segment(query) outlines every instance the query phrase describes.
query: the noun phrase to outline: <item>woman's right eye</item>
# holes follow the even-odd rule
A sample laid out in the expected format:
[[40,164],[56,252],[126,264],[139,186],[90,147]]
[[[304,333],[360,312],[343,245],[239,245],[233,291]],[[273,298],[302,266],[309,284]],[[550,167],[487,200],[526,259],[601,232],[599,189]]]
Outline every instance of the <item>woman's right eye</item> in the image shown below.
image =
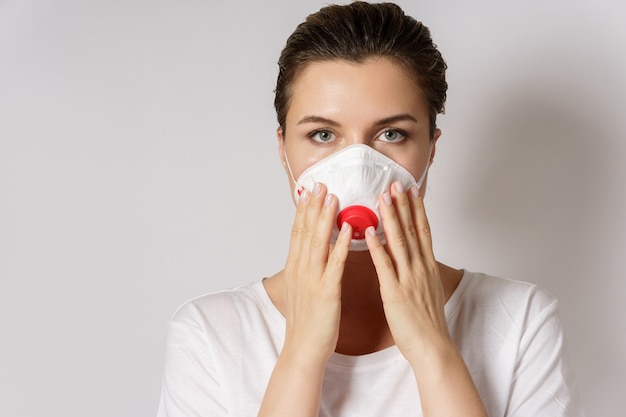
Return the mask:
[[322,143],[326,143],[330,142],[335,139],[334,138],[334,134],[329,131],[324,130],[321,130],[313,132],[308,136],[312,139],[317,142]]

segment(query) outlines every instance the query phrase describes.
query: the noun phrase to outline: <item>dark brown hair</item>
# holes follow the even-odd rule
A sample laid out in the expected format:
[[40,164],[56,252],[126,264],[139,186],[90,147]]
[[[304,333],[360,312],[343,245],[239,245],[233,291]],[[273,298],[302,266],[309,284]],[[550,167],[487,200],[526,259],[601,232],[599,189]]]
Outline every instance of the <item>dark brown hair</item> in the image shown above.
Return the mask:
[[420,22],[405,14],[400,7],[392,3],[371,4],[359,1],[346,5],[333,5],[327,6],[308,16],[289,37],[278,61],[279,68],[274,103],[280,127],[285,130],[286,114],[290,104],[291,89],[298,75],[307,64],[318,61],[343,60],[360,63],[371,57],[385,57],[393,60],[402,66],[415,80],[422,91],[429,109],[430,134],[432,139],[436,128],[436,116],[444,111],[447,87],[445,76],[447,66],[431,37],[429,29]]

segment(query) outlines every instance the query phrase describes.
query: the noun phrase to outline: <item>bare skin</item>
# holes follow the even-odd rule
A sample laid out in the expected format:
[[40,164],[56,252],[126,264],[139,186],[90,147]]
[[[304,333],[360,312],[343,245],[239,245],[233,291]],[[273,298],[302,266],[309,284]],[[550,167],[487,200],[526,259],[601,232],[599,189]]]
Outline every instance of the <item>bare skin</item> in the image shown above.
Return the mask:
[[[341,291],[341,315],[339,337],[335,352],[348,355],[361,355],[383,350],[395,344],[391,335],[384,312],[380,291],[380,287],[371,258],[368,252],[350,252],[346,261]],[[263,281],[266,290],[272,301],[284,317],[286,313],[284,295],[284,287],[285,271],[281,271]],[[440,277],[444,290],[445,302],[449,299],[461,280],[463,271],[438,263]]]
[[[345,223],[334,246],[329,243],[337,209],[337,198],[328,192],[322,183],[302,194],[297,204],[288,257],[284,269],[263,283],[273,302],[286,319],[285,342],[266,390],[259,416],[318,417],[325,365],[333,352],[355,355],[370,353],[395,345],[413,369],[419,390],[423,415],[428,417],[441,416],[485,417],[486,412],[466,366],[449,333],[444,312],[444,305],[459,284],[463,272],[438,263],[433,255],[431,235],[421,193],[416,187],[406,191],[397,183],[380,197],[379,206],[387,243],[384,247],[375,234],[366,232],[367,252],[352,252],[348,250],[351,234],[351,227]],[[318,160],[351,144],[361,143],[372,147],[398,162],[417,179],[434,157],[434,146],[441,131],[429,132],[428,109],[415,82],[395,64],[383,57],[359,64],[337,61],[316,62],[307,66],[294,85],[285,131],[278,130],[279,153],[285,167],[288,161],[295,177]]]

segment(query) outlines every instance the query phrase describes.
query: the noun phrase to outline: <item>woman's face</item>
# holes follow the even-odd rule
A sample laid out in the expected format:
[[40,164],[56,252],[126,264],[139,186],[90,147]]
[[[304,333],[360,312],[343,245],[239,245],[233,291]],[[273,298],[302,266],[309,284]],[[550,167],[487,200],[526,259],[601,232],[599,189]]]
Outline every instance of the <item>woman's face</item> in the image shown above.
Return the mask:
[[[430,155],[429,111],[419,87],[398,65],[385,58],[374,58],[359,64],[340,60],[311,63],[305,67],[293,84],[291,102],[287,112],[285,132],[278,130],[279,151],[283,165],[287,168],[286,157],[296,180],[305,169],[324,158],[350,145],[363,144],[370,146],[397,162],[410,172],[415,179],[419,179],[434,155],[434,144]],[[438,129],[434,134],[435,141],[441,133]],[[289,175],[292,190],[295,184]]]

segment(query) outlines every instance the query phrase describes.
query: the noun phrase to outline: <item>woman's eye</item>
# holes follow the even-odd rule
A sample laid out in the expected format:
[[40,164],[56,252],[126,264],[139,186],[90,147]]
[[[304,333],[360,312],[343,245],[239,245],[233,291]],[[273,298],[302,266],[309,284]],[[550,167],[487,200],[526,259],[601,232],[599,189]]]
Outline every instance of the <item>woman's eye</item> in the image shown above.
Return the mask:
[[334,139],[334,135],[330,132],[321,130],[323,131],[317,131],[312,133],[310,136],[312,139],[318,142],[325,143],[332,141]]
[[401,141],[406,137],[403,133],[399,131],[394,129],[390,129],[385,131],[379,135],[379,139],[385,142],[397,142]]

